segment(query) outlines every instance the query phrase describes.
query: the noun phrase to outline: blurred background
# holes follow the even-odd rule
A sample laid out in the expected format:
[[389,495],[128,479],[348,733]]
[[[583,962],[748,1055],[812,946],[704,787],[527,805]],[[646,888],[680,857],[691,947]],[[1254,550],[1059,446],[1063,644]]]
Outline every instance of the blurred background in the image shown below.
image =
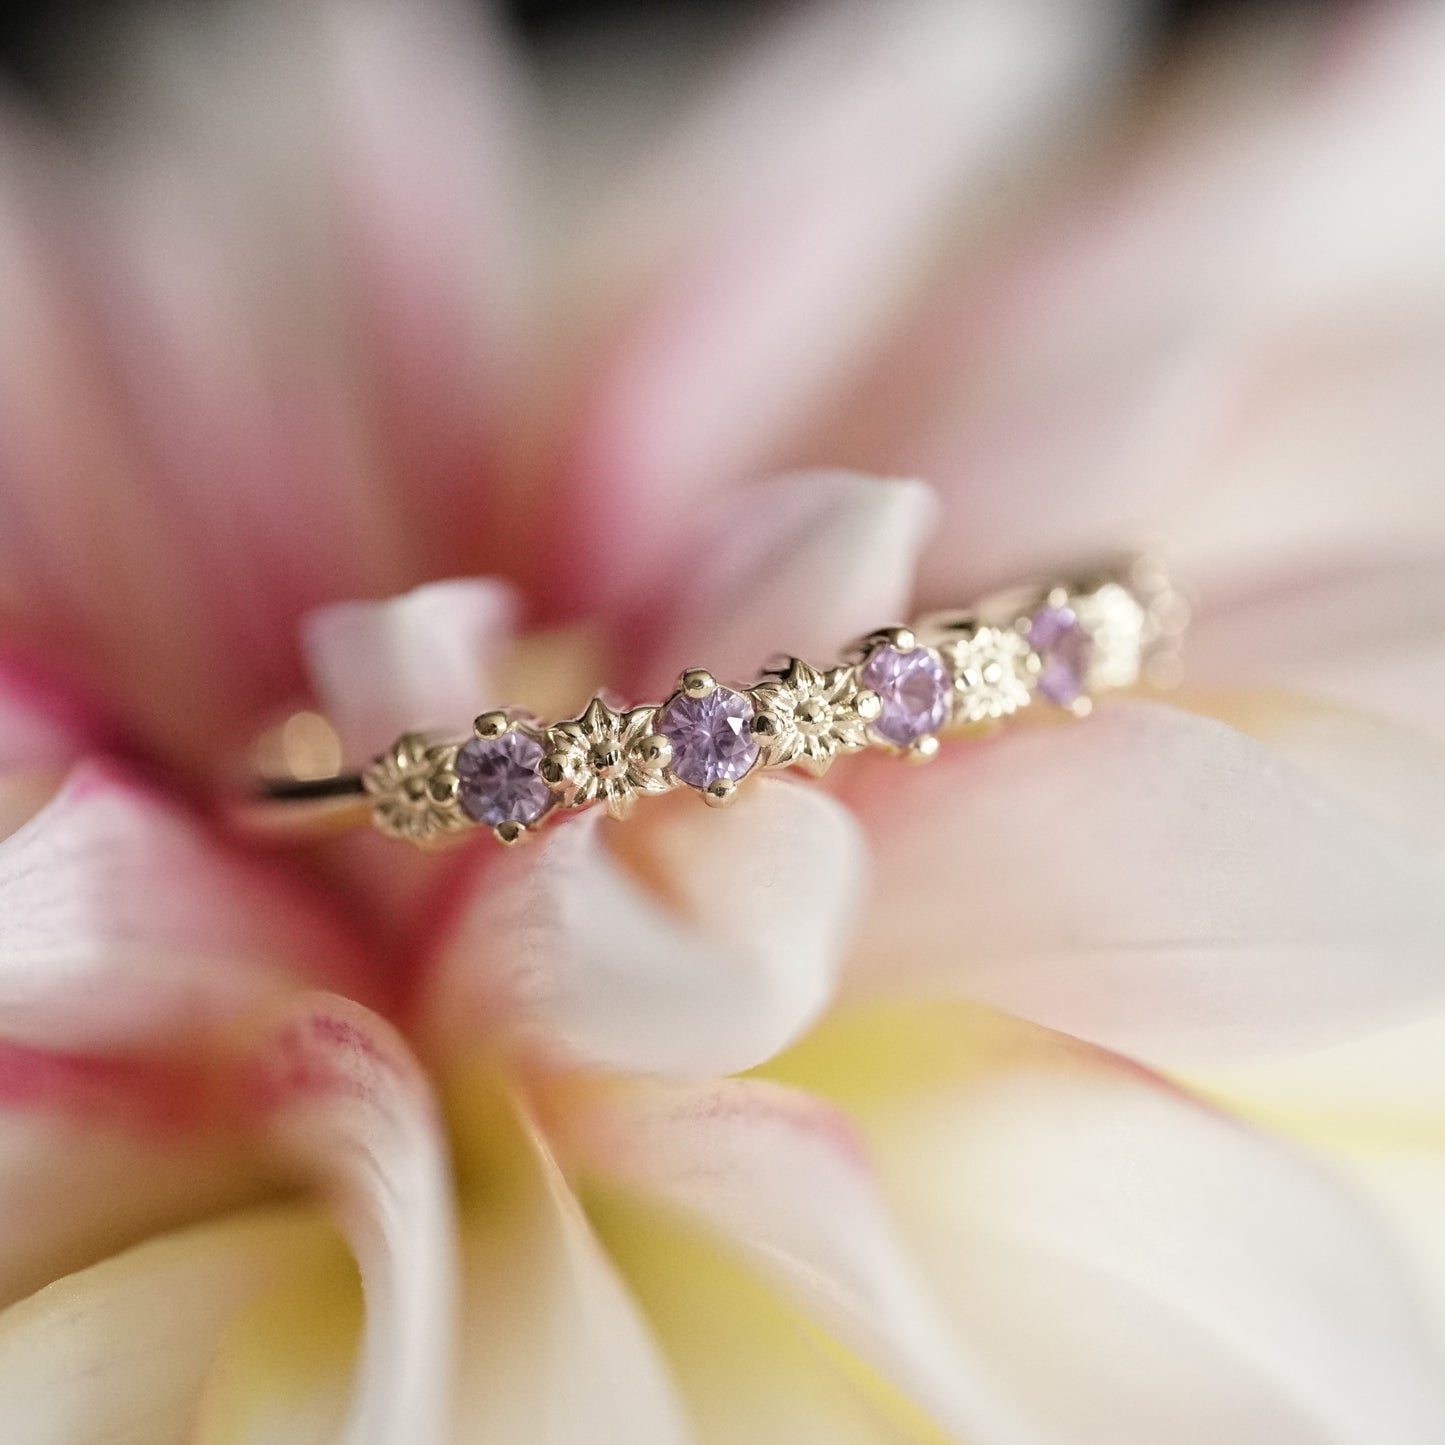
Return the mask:
[[[598,31],[629,33],[640,41],[663,30],[671,41],[683,35],[708,45],[726,41],[729,30],[755,22],[758,17],[787,7],[788,0],[674,0],[664,5],[655,0],[512,0],[500,7],[517,35],[545,59],[549,51],[596,39]],[[41,100],[53,99],[65,84],[76,56],[85,52],[85,41],[98,23],[105,24],[124,11],[139,8],[123,0],[24,0],[0,7],[0,71]],[[1330,9],[1328,0],[1163,0],[1154,0],[1152,7],[1158,43],[1168,47],[1195,25],[1229,11]],[[199,8],[214,0],[188,0]]]

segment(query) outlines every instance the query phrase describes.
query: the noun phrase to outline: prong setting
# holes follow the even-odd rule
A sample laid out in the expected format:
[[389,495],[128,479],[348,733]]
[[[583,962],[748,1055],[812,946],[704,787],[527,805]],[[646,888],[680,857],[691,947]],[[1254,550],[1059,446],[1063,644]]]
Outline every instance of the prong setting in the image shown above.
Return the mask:
[[514,846],[552,818],[599,804],[618,818],[627,815],[640,797],[686,787],[712,808],[731,805],[752,772],[793,767],[821,776],[839,756],[874,748],[919,764],[937,757],[945,733],[979,734],[1042,703],[1078,719],[1092,712],[1097,695],[1155,675],[1156,645],[1171,664],[1188,607],[1152,562],[1066,584],[1001,593],[968,609],[870,632],[828,668],[793,657],[774,658],[758,682],[734,690],[704,668],[688,669],[665,702],[624,709],[608,695],[594,697],[577,717],[548,725],[517,709],[490,709],[474,718],[471,737],[459,743],[406,734],[359,776],[378,829],[425,847],[437,847],[481,823],[503,845]]

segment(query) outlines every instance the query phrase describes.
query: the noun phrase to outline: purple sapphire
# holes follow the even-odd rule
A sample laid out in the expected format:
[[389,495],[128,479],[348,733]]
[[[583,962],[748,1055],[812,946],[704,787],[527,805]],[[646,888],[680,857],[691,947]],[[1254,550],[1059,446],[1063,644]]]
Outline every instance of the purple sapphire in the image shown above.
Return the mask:
[[493,827],[508,821],[528,825],[536,821],[549,807],[554,796],[538,772],[545,750],[540,742],[525,732],[511,729],[495,738],[472,738],[459,750],[456,762],[461,807],[473,821]]
[[879,717],[872,724],[872,730],[887,741],[906,748],[924,736],[936,733],[948,720],[952,698],[952,681],[945,667],[933,653],[921,646],[905,652],[888,643],[875,648],[868,658],[861,673],[862,685],[878,694],[882,705]]
[[1041,609],[1029,620],[1028,641],[1041,660],[1042,665],[1036,688],[1045,698],[1059,706],[1068,707],[1079,699],[1084,692],[1092,656],[1092,642],[1072,608],[1048,606]]
[[659,719],[658,730],[672,744],[671,772],[682,782],[701,790],[720,780],[736,781],[749,772],[758,759],[759,745],[751,730],[755,710],[745,697],[727,688],[718,687],[701,698],[680,694],[665,708]]

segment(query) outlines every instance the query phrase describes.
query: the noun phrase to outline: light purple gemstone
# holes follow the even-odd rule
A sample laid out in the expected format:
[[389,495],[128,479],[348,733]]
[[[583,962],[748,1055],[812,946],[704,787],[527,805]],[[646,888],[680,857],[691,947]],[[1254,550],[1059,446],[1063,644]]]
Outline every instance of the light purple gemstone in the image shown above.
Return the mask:
[[529,825],[537,820],[553,801],[553,795],[539,774],[539,765],[545,752],[540,742],[526,733],[513,729],[496,738],[472,738],[458,751],[456,770],[460,784],[459,795],[462,808],[472,820],[493,827],[508,821]]
[[883,645],[873,650],[861,672],[863,686],[877,693],[882,703],[880,716],[872,724],[873,731],[895,745],[906,747],[924,735],[936,733],[948,720],[952,696],[952,680],[942,664],[929,650],[921,647],[905,652],[892,645]]
[[751,729],[755,710],[746,698],[731,689],[719,687],[701,699],[679,694],[663,711],[659,719],[658,730],[672,746],[671,772],[682,782],[702,789],[719,780],[737,780],[746,774],[756,763],[760,747]]
[[1092,641],[1079,622],[1073,610],[1067,607],[1045,607],[1033,616],[1029,624],[1028,641],[1043,663],[1036,687],[1044,697],[1059,706],[1069,706],[1083,694],[1092,655]]

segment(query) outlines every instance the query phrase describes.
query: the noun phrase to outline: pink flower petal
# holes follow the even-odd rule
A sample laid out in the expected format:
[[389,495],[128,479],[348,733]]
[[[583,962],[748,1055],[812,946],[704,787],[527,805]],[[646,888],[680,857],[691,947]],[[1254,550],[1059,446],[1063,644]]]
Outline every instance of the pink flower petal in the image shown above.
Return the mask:
[[878,360],[844,404],[840,455],[860,467],[909,470],[938,484],[946,513],[921,573],[927,599],[946,602],[961,584],[999,583],[1094,551],[1163,536],[1189,557],[1193,570],[1228,575],[1242,564],[1313,558],[1362,545],[1395,550],[1445,534],[1432,459],[1441,448],[1439,258],[1445,251],[1445,197],[1432,154],[1445,72],[1445,33],[1433,6],[1407,3],[1349,16],[1322,45],[1314,26],[1249,16],[1214,29],[1119,155],[1116,135],[1095,142],[1099,161],[950,287],[931,295],[893,353]]
[[464,734],[479,711],[505,703],[491,677],[515,624],[516,600],[508,586],[486,578],[430,583],[403,596],[384,601],[339,603],[310,614],[303,622],[304,644],[316,689],[351,758],[370,758],[406,731]]
[[575,544],[596,561],[586,570],[627,591],[647,580],[636,559],[672,533],[704,487],[753,475],[773,463],[916,283],[943,221],[961,202],[985,203],[1028,157],[1045,122],[1075,112],[1116,58],[1119,38],[1112,7],[1041,3],[958,5],[941,0],[909,0],[886,9],[855,3],[817,7],[766,38],[766,54],[748,57],[635,194],[623,192],[614,236],[603,235],[595,267],[621,296],[569,461],[577,495]]
[[408,1445],[417,1440],[442,1440],[450,1413],[457,1284],[456,1223],[445,1126],[427,1081],[404,1041],[380,1018],[336,996],[314,994],[298,997],[275,1015],[251,1051],[241,1079],[264,1138],[303,1179],[330,1198],[359,1265],[367,1309],[358,1376],[346,1437],[363,1445]]
[[243,1137],[216,1081],[226,1034],[239,1018],[296,988],[297,981],[323,979],[362,988],[368,985],[338,927],[267,871],[229,856],[193,821],[117,774],[93,763],[82,767],[40,812],[0,844],[0,1232],[0,1298],[6,1299],[152,1230],[254,1195],[267,1180],[254,1146]]
[[107,687],[149,741],[196,765],[296,692],[301,679],[294,624],[304,611],[337,597],[372,595],[473,565],[483,549],[509,561],[498,530],[474,526],[477,478],[496,466],[505,401],[496,357],[515,354],[507,310],[516,290],[495,173],[507,122],[501,57],[462,6],[316,3],[198,18],[129,36],[130,108],[107,118],[99,200],[48,154],[0,194],[0,254],[18,256],[0,303],[0,417],[7,440],[0,458],[16,564],[0,604],[15,630],[43,647],[62,645],[90,682]]
[[231,1323],[249,1304],[302,1269],[325,1245],[327,1234],[315,1219],[277,1212],[242,1217],[165,1236],[54,1283],[0,1315],[0,1393],[11,1438],[33,1445],[77,1445],[102,1439],[155,1441],[187,1438],[215,1353]]
[[999,1439],[1068,1440],[1079,1445],[1152,1445],[1165,1437],[1185,1444],[1424,1445],[1437,1431],[1445,1406],[1438,1363],[1408,1273],[1375,1219],[1332,1179],[1290,1153],[1117,1061],[1022,1025],[984,1018],[965,1006],[929,1006],[840,1022],[834,1036],[816,1035],[777,1071],[796,1085],[820,1087],[855,1115],[875,1156],[884,1193],[949,1313],[958,1347],[1007,1395],[1022,1433],[972,1435],[984,1445]]
[[830,998],[863,874],[862,842],[849,816],[828,797],[785,781],[760,779],[725,813],[706,811],[692,798],[653,799],[647,814],[617,826],[595,814],[569,821],[533,846],[496,860],[481,874],[442,947],[433,1018],[452,1052],[468,1050],[484,1020],[550,1059],[693,1078],[744,1069],[771,1055],[808,1025]]
[[946,1326],[879,1195],[865,1148],[845,1117],[820,1100],[767,1082],[730,1080],[687,1088],[629,1087],[601,1090],[574,1104],[564,1123],[576,1163],[587,1174],[683,1214],[714,1236],[719,1247],[779,1291],[781,1297],[902,1390],[914,1404],[959,1438],[986,1439],[1001,1426],[988,1384],[954,1348]]
[[668,687],[684,667],[706,666],[723,679],[746,683],[773,656],[783,652],[824,665],[847,643],[869,630],[906,618],[911,600],[913,567],[937,510],[929,490],[918,482],[882,480],[842,472],[814,472],[794,475],[728,495],[695,530],[694,540],[681,548],[683,563],[672,586],[663,588],[665,620],[648,648],[649,658],[637,681],[642,693]]
[[1441,1000],[1445,905],[1435,864],[1406,838],[1359,814],[1253,743],[1215,722],[1151,704],[1118,702],[1080,726],[1023,730],[953,752],[927,774],[858,768],[850,795],[874,844],[881,907],[867,912],[857,946],[860,991],[966,995],[1155,1061],[1265,1053],[1379,1026]]
[[61,1047],[175,1046],[303,980],[331,981],[366,990],[352,945],[337,924],[276,874],[224,849],[180,810],[102,764],[80,766],[52,802],[0,846],[0,1027],[9,1041]]

